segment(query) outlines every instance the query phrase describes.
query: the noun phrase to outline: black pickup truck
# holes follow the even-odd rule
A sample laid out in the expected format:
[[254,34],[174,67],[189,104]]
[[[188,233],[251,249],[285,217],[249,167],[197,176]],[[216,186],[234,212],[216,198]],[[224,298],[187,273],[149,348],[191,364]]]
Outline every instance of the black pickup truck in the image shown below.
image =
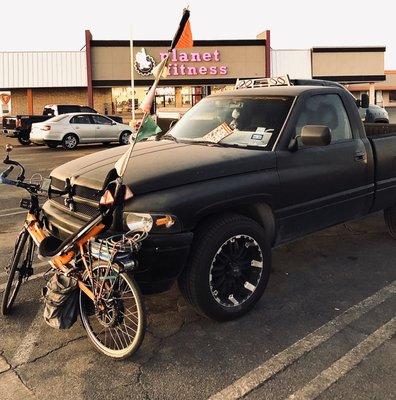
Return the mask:
[[[23,145],[30,145],[30,133],[32,124],[45,121],[55,116],[63,114],[79,112],[98,113],[93,108],[81,105],[65,104],[44,105],[42,115],[26,115],[8,116],[4,116],[2,122],[3,130],[3,134],[8,137],[15,137]],[[122,123],[122,117],[118,116],[108,116],[115,121]]]
[[[118,212],[112,230],[125,231],[125,217],[137,213],[137,218],[142,214],[155,219],[171,214],[174,222],[167,227],[154,227],[142,245],[136,279],[145,293],[167,290],[177,280],[184,297],[203,314],[217,320],[232,319],[245,313],[259,300],[267,284],[271,265],[271,248],[327,227],[383,210],[391,234],[396,237],[396,128],[388,124],[375,124],[364,127],[355,102],[350,93],[339,87],[309,86],[288,86],[234,90],[206,97],[196,105],[161,139],[138,143],[131,163],[124,178],[135,195]],[[61,198],[48,200],[44,206],[48,229],[57,236],[64,237],[77,229],[95,213],[109,172],[125,149],[114,148],[73,160],[55,169],[51,174],[53,187],[62,189],[69,177],[74,188],[73,207]]]

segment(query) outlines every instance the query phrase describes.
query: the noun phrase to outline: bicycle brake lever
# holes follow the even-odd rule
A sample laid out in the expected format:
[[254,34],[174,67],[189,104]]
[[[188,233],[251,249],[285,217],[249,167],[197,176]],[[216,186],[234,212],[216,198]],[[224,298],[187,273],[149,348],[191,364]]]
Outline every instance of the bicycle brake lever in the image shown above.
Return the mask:
[[6,157],[3,162],[3,163],[9,165],[13,165],[18,167],[22,170],[17,178],[18,181],[24,181],[25,179],[25,168],[18,162],[10,159],[8,153]]

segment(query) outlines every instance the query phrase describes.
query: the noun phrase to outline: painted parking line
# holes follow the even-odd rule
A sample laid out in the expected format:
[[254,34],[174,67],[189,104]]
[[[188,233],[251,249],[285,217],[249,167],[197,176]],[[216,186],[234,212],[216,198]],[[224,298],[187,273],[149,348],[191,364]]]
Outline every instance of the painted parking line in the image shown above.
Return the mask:
[[15,207],[14,208],[4,209],[0,211],[3,213],[10,212],[20,210],[20,207]]
[[394,317],[351,350],[312,380],[306,385],[288,397],[288,400],[311,400],[315,399],[327,389],[345,375],[362,361],[366,356],[379,347],[386,341],[390,339],[396,332],[396,317]]
[[20,211],[13,212],[2,214],[0,214],[0,218],[5,217],[17,215],[22,214],[26,214],[27,212],[27,210],[22,210]]
[[360,317],[389,298],[396,293],[396,281],[392,282],[371,296],[363,300],[350,308],[335,318],[320,327],[262,364],[219,392],[211,396],[209,400],[225,400],[238,399],[244,396],[292,364],[306,354],[325,342],[352,322]]

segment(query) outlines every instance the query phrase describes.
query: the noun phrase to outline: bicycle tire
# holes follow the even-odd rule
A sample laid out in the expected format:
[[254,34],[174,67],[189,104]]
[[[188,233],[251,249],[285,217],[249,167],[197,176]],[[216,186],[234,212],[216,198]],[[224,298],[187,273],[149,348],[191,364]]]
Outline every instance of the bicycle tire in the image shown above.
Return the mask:
[[32,240],[29,235],[28,231],[24,230],[19,236],[16,243],[13,257],[11,262],[10,269],[7,282],[5,289],[3,293],[1,309],[2,315],[5,315],[9,314],[20,288],[22,282],[23,276],[22,274],[18,273],[17,279],[14,286],[13,286],[15,275],[18,271],[18,267],[21,256],[27,244],[28,246],[31,245],[28,239]]
[[[146,324],[146,314],[140,290],[132,277],[125,272],[123,272],[118,275],[126,284],[128,286],[136,304],[136,332],[130,344],[129,344],[124,348],[112,348],[108,345],[106,345],[106,338],[104,341],[97,336],[91,327],[90,317],[93,317],[92,309],[90,310],[86,303],[87,300],[92,305],[93,305],[90,299],[85,295],[83,291],[80,291],[79,302],[81,320],[86,331],[89,339],[97,351],[111,358],[118,360],[123,360],[129,357],[138,350],[145,336]],[[97,261],[93,265],[93,271],[98,268],[108,266],[106,262]],[[120,344],[124,343],[121,339],[116,347]],[[114,265],[113,269],[117,269],[117,265]],[[110,328],[110,333],[112,337],[111,330],[115,328]],[[113,334],[118,336],[119,340],[118,332]],[[125,337],[124,335],[124,340],[129,340]]]

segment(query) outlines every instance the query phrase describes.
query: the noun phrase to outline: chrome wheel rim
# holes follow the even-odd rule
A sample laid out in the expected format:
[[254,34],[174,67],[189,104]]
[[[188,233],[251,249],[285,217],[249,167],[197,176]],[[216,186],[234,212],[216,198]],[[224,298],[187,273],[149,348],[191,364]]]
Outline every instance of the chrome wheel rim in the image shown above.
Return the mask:
[[122,134],[121,138],[121,142],[125,145],[129,143],[129,134],[125,133],[123,134]]
[[73,136],[67,136],[65,140],[66,147],[70,148],[74,148],[77,144],[77,141],[75,137]]
[[226,240],[220,247],[213,258],[209,272],[209,285],[211,293],[216,302],[225,307],[236,307],[241,305],[248,301],[255,292],[260,281],[264,267],[262,250],[256,240],[250,236],[241,234],[233,236]]

